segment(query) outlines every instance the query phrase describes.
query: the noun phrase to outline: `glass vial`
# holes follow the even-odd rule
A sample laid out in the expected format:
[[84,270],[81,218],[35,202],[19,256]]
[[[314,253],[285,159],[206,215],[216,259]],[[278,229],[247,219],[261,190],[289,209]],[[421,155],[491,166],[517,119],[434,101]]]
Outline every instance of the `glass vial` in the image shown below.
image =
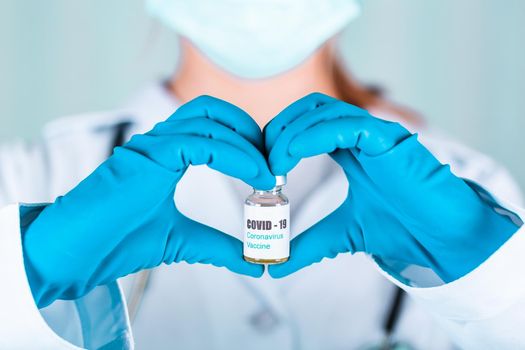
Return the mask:
[[290,208],[288,199],[282,192],[282,188],[286,183],[286,176],[276,176],[276,185],[273,189],[266,191],[254,189],[252,194],[249,195],[245,201],[244,208],[244,247],[243,256],[245,260],[253,263],[264,264],[276,264],[284,262],[289,259],[290,244]]

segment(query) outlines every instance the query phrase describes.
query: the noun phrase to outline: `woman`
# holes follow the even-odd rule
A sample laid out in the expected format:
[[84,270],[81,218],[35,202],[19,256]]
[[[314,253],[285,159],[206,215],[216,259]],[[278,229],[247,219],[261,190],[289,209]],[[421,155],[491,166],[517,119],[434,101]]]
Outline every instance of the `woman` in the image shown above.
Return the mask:
[[[431,132],[411,112],[391,104],[342,73],[334,57],[330,39],[360,12],[355,1],[202,1],[150,0],[148,9],[182,36],[180,68],[166,84],[151,87],[120,111],[79,116],[60,120],[47,127],[42,144],[33,147],[7,146],[2,149],[0,198],[5,205],[0,212],[2,273],[6,278],[0,300],[0,347],[53,349],[92,348],[130,348],[134,340],[139,348],[226,349],[324,349],[411,345],[416,348],[516,348],[525,341],[522,334],[525,281],[519,271],[524,262],[519,252],[525,245],[520,231],[522,210],[508,203],[521,198],[510,176],[486,157]],[[291,260],[265,269],[243,260],[241,239],[242,204],[251,187],[267,190],[275,185],[274,175],[288,174],[287,194],[292,206]],[[133,338],[124,297],[115,281],[129,274],[121,282],[133,324]],[[396,284],[413,297],[405,301]],[[420,140],[406,128],[421,132]]]

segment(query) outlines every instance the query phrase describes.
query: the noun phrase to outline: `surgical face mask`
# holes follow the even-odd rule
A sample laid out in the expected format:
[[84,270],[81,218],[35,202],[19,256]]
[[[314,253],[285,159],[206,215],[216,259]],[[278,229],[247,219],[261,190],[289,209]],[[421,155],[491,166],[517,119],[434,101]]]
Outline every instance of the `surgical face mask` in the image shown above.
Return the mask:
[[279,74],[297,66],[306,59],[325,42],[341,30],[348,23],[360,14],[360,6],[356,0],[147,0],[148,11],[182,36],[187,38],[216,65],[235,75],[246,78],[264,78]]

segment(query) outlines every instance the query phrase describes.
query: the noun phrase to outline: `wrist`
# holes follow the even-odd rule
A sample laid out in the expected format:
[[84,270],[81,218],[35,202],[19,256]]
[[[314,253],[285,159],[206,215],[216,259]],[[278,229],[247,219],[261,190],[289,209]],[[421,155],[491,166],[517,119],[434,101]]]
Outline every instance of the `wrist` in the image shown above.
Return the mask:
[[475,224],[471,227],[463,232],[463,237],[460,242],[453,243],[445,245],[445,250],[441,252],[438,261],[440,268],[436,271],[445,282],[450,282],[460,278],[471,272],[484,262],[503,245],[508,241],[519,228],[509,217],[498,213],[491,207],[484,203],[484,208]]
[[[32,243],[31,237],[28,244],[28,230],[41,213],[49,204],[21,204],[19,208],[20,226],[21,238],[23,254],[23,262],[26,275],[35,303],[40,307],[42,307],[40,300],[44,290],[42,281],[44,280],[37,271],[34,260],[35,253],[33,253],[34,249],[40,249]],[[30,230],[31,231],[30,235],[35,234],[35,232]]]

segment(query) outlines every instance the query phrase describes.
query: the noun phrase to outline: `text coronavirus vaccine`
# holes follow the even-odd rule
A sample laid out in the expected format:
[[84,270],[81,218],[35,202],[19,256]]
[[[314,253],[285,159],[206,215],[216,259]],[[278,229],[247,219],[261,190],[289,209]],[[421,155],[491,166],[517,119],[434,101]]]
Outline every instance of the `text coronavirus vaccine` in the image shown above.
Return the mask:
[[266,264],[275,264],[284,262],[289,259],[290,251],[290,207],[288,199],[282,192],[282,188],[286,182],[285,176],[278,176],[276,179],[276,187],[267,191],[263,191],[255,189],[251,195],[245,200],[243,229],[244,233],[244,248],[243,255],[245,260],[253,263]]

